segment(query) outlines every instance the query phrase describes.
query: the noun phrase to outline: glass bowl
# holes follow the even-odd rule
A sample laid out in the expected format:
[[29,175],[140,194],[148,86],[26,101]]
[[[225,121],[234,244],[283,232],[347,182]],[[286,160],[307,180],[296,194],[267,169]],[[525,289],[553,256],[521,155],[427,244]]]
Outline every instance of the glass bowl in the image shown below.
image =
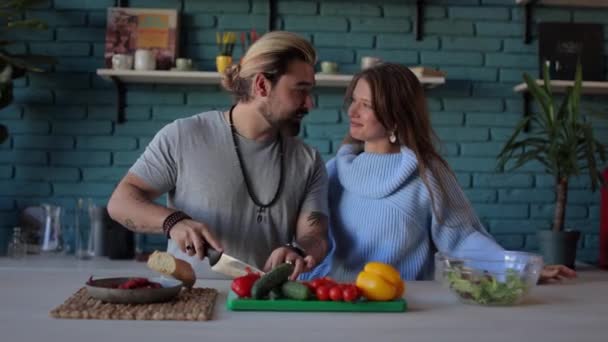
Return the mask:
[[519,304],[537,283],[543,266],[543,260],[541,256],[531,253],[515,251],[499,251],[490,253],[486,251],[470,250],[466,250],[448,254],[439,252],[435,253],[435,279],[439,281],[460,299],[463,303],[496,306],[507,306]]

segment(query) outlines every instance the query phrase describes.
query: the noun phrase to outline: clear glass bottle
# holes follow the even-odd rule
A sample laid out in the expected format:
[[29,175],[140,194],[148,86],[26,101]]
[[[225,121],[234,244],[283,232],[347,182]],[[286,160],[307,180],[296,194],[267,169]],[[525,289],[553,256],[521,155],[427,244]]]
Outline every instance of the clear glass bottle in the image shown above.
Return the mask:
[[18,259],[22,259],[26,257],[27,251],[27,247],[22,237],[21,232],[21,227],[13,227],[13,234],[11,240],[8,245],[7,255],[12,258]]

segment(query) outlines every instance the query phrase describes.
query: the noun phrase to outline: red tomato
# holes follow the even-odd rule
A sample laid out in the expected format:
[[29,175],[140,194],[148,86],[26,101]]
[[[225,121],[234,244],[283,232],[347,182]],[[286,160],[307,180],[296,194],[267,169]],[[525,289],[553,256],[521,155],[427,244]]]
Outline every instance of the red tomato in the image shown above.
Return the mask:
[[316,289],[316,295],[317,299],[322,301],[326,301],[330,299],[330,294],[329,296],[330,289],[328,286],[322,285],[317,288]]
[[322,278],[319,278],[315,279],[310,282],[310,286],[315,290],[319,288],[320,286],[324,285],[324,280]]
[[329,295],[332,301],[342,301],[343,297],[342,289],[338,285],[333,287],[332,287],[329,292]]
[[335,281],[329,277],[324,277],[322,278],[324,285],[326,285],[332,287],[338,284]]
[[342,294],[344,301],[351,302],[352,302],[356,301],[359,297],[358,289],[354,286],[350,285],[348,285],[342,290]]

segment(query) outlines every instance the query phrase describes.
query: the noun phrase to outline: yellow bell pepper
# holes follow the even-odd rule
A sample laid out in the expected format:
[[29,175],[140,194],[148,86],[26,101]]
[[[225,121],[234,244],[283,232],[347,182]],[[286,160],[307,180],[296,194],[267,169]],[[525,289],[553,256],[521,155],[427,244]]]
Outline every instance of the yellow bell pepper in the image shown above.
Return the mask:
[[393,267],[387,264],[378,262],[368,262],[365,266],[362,272],[360,272],[356,280],[356,285],[367,299],[377,301],[387,301],[396,299],[403,296],[405,289],[405,285],[398,271]]

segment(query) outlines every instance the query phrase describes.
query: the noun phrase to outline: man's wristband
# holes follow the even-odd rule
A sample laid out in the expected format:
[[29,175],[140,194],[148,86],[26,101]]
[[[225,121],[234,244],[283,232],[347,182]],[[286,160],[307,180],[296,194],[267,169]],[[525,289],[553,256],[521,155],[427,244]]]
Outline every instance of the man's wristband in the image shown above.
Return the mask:
[[173,227],[179,222],[186,219],[191,219],[191,217],[181,211],[176,211],[166,217],[163,223],[162,229],[164,234],[167,238],[168,239],[170,239],[170,232]]

